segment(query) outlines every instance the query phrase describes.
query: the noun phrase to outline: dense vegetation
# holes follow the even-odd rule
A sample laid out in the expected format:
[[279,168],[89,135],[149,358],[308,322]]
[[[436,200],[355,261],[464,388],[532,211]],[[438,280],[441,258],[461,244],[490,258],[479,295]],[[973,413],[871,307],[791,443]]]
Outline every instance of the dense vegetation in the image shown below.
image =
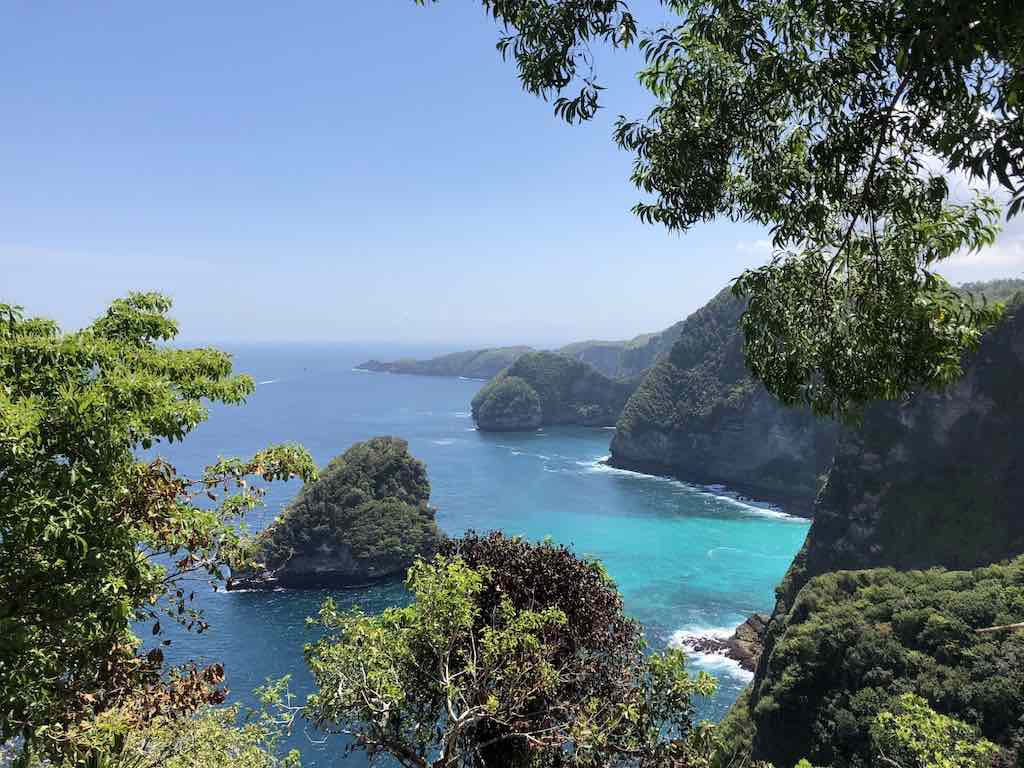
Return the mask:
[[704,673],[692,681],[685,672],[681,650],[645,657],[639,628],[623,614],[621,597],[599,565],[578,560],[567,549],[548,544],[533,545],[497,534],[483,538],[470,534],[465,541],[450,543],[433,563],[419,562],[410,571],[407,584],[415,599],[411,605],[370,618],[357,610],[341,613],[329,601],[320,614],[329,635],[307,647],[306,655],[318,687],[306,713],[318,727],[356,736],[353,747],[372,754],[386,753],[407,768],[510,766],[683,766],[691,755],[702,753],[708,730],[692,728],[691,696],[710,693],[714,684]]
[[899,697],[912,692],[924,698],[939,712],[964,721],[1004,749],[1001,765],[1018,766],[1024,753],[1024,633],[1008,631],[979,634],[974,630],[1024,621],[1024,558],[967,572],[928,571],[898,572],[889,569],[837,572],[816,577],[802,589],[780,627],[771,656],[755,685],[749,702],[755,756],[788,766],[807,755],[814,765],[874,766],[871,726],[880,712],[897,707]]
[[[163,621],[202,631],[206,625],[182,585],[189,573],[220,582],[225,567],[243,558],[246,548],[235,527],[243,514],[261,501],[262,490],[246,480],[250,475],[267,480],[316,477],[311,458],[295,445],[268,449],[245,461],[221,458],[196,479],[183,478],[164,460],[138,461],[135,451],[186,437],[208,415],[202,400],[239,404],[254,387],[249,378],[231,375],[231,359],[213,349],[178,349],[161,344],[176,337],[177,325],[167,316],[171,301],[157,294],[135,294],[114,302],[103,316],[81,331],[64,333],[50,320],[24,317],[18,308],[0,304],[0,743],[18,737],[22,761],[39,754],[57,763],[94,760],[142,729],[167,727],[206,704],[223,702],[223,667],[166,669],[163,664]],[[148,622],[145,643],[132,626]]]
[[345,453],[332,460],[320,473],[318,480],[306,484],[285,511],[257,537],[253,559],[261,565],[255,571],[236,574],[235,584],[258,587],[264,577],[268,584],[284,586],[337,586],[403,574],[418,556],[431,556],[442,539],[429,503],[430,487],[425,465],[410,455],[406,441],[392,437],[379,437],[351,446]]
[[678,340],[671,349],[666,361],[657,367],[629,400],[617,428],[627,431],[649,425],[662,429],[685,430],[693,419],[702,419],[727,410],[739,410],[759,389],[744,365],[739,320],[745,308],[744,302],[733,297],[729,290],[724,290],[685,320]]
[[[481,429],[499,431],[507,429],[527,429],[543,425],[572,424],[602,426],[614,424],[629,396],[638,384],[637,380],[615,380],[605,376],[589,365],[563,355],[547,352],[523,355],[509,368],[477,393],[471,404],[473,417]],[[536,413],[537,402],[540,408],[540,420],[537,424]]]
[[[647,63],[638,77],[656,101],[645,120],[619,119],[615,141],[635,156],[632,180],[645,197],[633,210],[643,220],[678,230],[721,217],[758,222],[770,229],[775,254],[768,264],[740,275],[734,290],[750,300],[743,321],[747,365],[783,403],[808,403],[818,413],[847,416],[875,399],[895,399],[913,388],[946,386],[960,376],[961,357],[998,317],[998,308],[978,305],[954,290],[936,271],[937,265],[954,254],[990,246],[997,235],[1002,204],[984,192],[953,199],[947,176],[958,172],[996,186],[1012,217],[1024,208],[1024,80],[1024,20],[1017,0],[897,0],[829,0],[665,0],[679,22],[648,29],[639,41]],[[484,7],[504,26],[498,50],[516,61],[523,86],[531,93],[555,100],[555,113],[572,122],[594,117],[602,90],[594,77],[592,45],[598,41],[629,47],[637,38],[638,23],[624,0],[483,0]]]

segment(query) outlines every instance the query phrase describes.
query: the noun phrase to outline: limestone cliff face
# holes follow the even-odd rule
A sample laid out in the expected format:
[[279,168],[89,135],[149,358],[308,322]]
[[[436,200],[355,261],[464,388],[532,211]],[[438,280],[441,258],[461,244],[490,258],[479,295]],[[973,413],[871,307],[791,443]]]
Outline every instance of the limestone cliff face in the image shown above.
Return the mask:
[[807,410],[784,407],[747,373],[738,322],[745,305],[725,290],[684,321],[673,350],[653,367],[627,404],[617,424],[611,447],[611,464],[624,468],[668,473],[697,482],[719,482],[748,493],[785,504],[788,512],[807,515],[831,460],[837,428],[834,424],[814,418]]
[[[967,360],[963,377],[947,391],[918,393],[902,402],[878,404],[868,409],[860,426],[842,430],[828,481],[817,500],[806,541],[777,591],[778,601],[764,637],[765,644],[748,696],[729,716],[730,726],[751,731],[755,757],[776,759],[787,743],[801,744],[810,728],[794,722],[794,733],[787,733],[778,716],[781,680],[789,680],[799,657],[793,650],[806,642],[804,626],[818,610],[822,584],[890,583],[903,573],[865,569],[893,568],[902,572],[939,566],[959,570],[985,566],[1024,555],[1024,451],[1020,441],[1024,423],[1024,311],[1018,305],[998,327],[986,334],[977,352]],[[834,683],[835,690],[863,683],[843,679]]]
[[786,595],[793,596],[811,576],[835,570],[891,566],[902,570],[937,566],[964,569],[994,562],[1024,553],[1024,354],[1024,312],[1018,307],[995,329],[989,332],[965,367],[964,376],[945,392],[921,392],[903,402],[879,404],[868,409],[860,428],[844,430],[837,447],[833,470],[814,510],[814,521],[803,549],[783,583]]
[[391,437],[380,437],[356,444],[323,469],[317,481],[307,484],[277,520],[258,536],[255,565],[232,574],[228,589],[312,588],[317,587],[342,588],[402,576],[417,556],[431,557],[444,537],[436,526],[434,509],[429,506],[430,486],[424,465],[409,454],[406,441]]
[[543,425],[610,426],[614,424],[627,400],[637,384],[636,380],[611,379],[587,364],[558,353],[540,352],[525,355],[478,392],[471,404],[473,417],[480,429],[487,431],[504,431],[516,429],[533,429]]

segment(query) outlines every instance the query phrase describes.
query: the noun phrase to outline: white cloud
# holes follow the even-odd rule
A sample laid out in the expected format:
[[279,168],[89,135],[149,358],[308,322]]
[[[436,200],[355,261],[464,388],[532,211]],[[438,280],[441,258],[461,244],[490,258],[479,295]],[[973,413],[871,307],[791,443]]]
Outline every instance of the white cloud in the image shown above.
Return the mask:
[[765,239],[759,239],[757,240],[747,240],[739,241],[736,245],[737,252],[746,255],[768,255],[772,253],[772,246],[771,242]]

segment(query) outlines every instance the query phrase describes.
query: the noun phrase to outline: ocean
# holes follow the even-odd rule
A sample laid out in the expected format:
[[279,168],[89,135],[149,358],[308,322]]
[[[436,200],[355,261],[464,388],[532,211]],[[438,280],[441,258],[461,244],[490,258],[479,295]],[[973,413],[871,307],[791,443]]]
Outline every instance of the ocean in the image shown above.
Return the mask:
[[[468,405],[482,381],[356,372],[354,366],[370,357],[389,359],[405,354],[428,355],[433,351],[389,346],[252,345],[226,348],[234,354],[236,371],[252,374],[258,388],[243,407],[213,407],[211,417],[183,442],[157,449],[184,473],[194,475],[218,456],[248,455],[271,443],[302,442],[321,466],[355,442],[381,434],[406,438],[413,454],[427,464],[438,524],[448,534],[495,529],[537,540],[549,536],[580,554],[600,557],[622,592],[628,612],[644,625],[651,647],[663,647],[687,633],[727,634],[750,613],[772,609],[773,590],[805,538],[808,523],[768,504],[741,499],[722,487],[709,487],[613,469],[605,465],[612,429],[553,428],[531,433],[491,434],[475,431]],[[211,628],[201,635],[173,632],[167,658],[173,663],[216,660],[225,663],[231,701],[251,702],[251,690],[268,679],[291,674],[291,689],[300,702],[312,687],[302,659],[303,644],[317,637],[304,623],[329,594],[341,605],[360,605],[369,612],[403,602],[406,594],[399,583],[346,591],[215,592],[201,585],[197,597]],[[705,669],[720,679],[715,697],[698,703],[699,717],[719,720],[751,677],[728,659],[708,655],[691,657],[692,669]],[[361,753],[343,760],[339,740],[328,740],[299,726],[288,744],[301,749],[304,766],[365,766]],[[270,486],[265,508],[246,518],[249,530],[258,531],[277,515],[299,489],[295,482]]]

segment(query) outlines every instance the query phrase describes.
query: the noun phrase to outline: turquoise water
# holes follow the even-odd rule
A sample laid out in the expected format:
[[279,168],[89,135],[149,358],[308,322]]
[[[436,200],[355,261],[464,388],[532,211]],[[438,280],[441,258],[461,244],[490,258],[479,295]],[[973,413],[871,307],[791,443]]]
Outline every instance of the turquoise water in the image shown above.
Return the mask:
[[[610,429],[562,428],[533,433],[493,435],[474,431],[467,405],[482,382],[355,372],[352,366],[371,356],[386,358],[410,351],[377,347],[248,347],[235,350],[236,369],[250,373],[259,384],[246,407],[220,408],[185,443],[162,450],[183,472],[194,473],[218,455],[246,455],[271,442],[300,441],[321,465],[353,443],[377,435],[395,435],[408,439],[412,453],[427,463],[439,525],[448,533],[496,529],[537,539],[547,536],[602,559],[623,593],[628,611],[643,623],[653,646],[663,646],[685,632],[728,631],[752,612],[769,610],[774,588],[804,539],[807,523],[765,505],[733,499],[725,488],[708,488],[612,469],[602,464],[612,433]],[[314,613],[328,592],[206,593],[200,599],[212,629],[201,636],[174,635],[170,660],[224,660],[233,699],[246,701],[248,692],[267,678],[291,673],[293,690],[302,697],[310,688],[301,657],[303,644],[313,638],[303,620]],[[693,665],[718,675],[721,685],[714,699],[701,703],[701,716],[718,719],[750,678],[730,662],[716,657],[694,657]],[[339,602],[376,610],[405,599],[400,584],[333,594]],[[362,765],[361,755],[339,761],[337,744],[315,745],[308,734],[297,733],[293,740],[309,766]],[[266,510],[247,519],[252,530],[264,526],[296,492],[295,484],[272,486]]]

